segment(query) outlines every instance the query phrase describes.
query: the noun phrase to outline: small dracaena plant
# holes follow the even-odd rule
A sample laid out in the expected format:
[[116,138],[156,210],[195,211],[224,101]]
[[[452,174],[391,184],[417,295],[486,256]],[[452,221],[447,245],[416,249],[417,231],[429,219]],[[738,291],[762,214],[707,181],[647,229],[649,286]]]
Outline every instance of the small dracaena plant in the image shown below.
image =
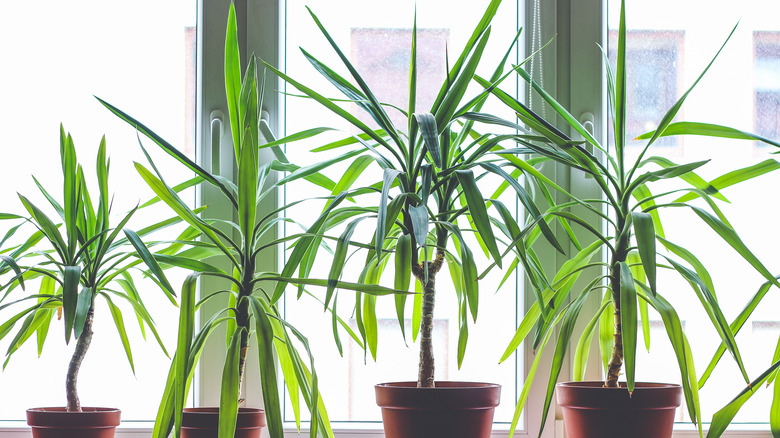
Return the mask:
[[[261,285],[273,282],[325,287],[328,282],[304,277],[296,278],[257,270],[258,258],[273,257],[285,239],[275,238],[276,226],[286,205],[269,211],[258,211],[258,205],[279,190],[284,181],[275,182],[275,169],[296,170],[277,146],[274,151],[279,160],[260,162],[260,149],[274,145],[261,143],[262,84],[258,80],[256,57],[251,55],[242,80],[235,8],[231,5],[228,19],[225,49],[225,83],[237,178],[235,182],[205,170],[137,120],[107,102],[100,100],[107,108],[194,172],[203,183],[215,187],[228,201],[237,220],[210,221],[202,218],[187,206],[164,181],[162,175],[149,159],[152,170],[136,162],[136,169],[156,194],[186,222],[201,234],[200,244],[230,263],[232,270],[226,271],[204,261],[192,260],[187,265],[196,271],[185,280],[181,295],[178,344],[153,432],[155,438],[167,437],[172,428],[176,437],[180,436],[182,411],[193,374],[206,339],[220,325],[227,327],[227,349],[221,382],[219,429],[219,438],[233,438],[240,401],[239,397],[249,346],[255,347],[258,356],[263,398],[270,435],[275,438],[283,436],[282,411],[278,383],[278,369],[282,371],[297,420],[300,425],[300,394],[311,413],[311,436],[333,436],[318,385],[318,378],[306,337],[283,318],[278,306],[283,287],[267,290]],[[205,315],[206,323],[196,332],[194,325],[196,310],[202,303],[225,297],[224,305],[212,315]],[[225,287],[218,290],[204,290],[200,301],[195,300],[197,276],[215,277],[225,281]],[[377,294],[389,294],[393,290],[379,286],[370,287],[339,281],[337,287]],[[310,363],[305,363],[297,342],[302,346]],[[343,200],[343,196],[333,201],[333,209]]]
[[[347,150],[342,154],[290,173],[283,181],[289,182],[338,168],[340,176],[334,185],[321,185],[332,198],[319,218],[296,243],[281,275],[309,277],[316,258],[331,250],[323,242],[336,241],[329,270],[325,307],[338,299],[338,281],[347,271],[348,254],[365,253],[357,281],[366,285],[377,284],[389,263],[394,266],[394,289],[408,291],[414,278],[420,293],[414,294],[412,339],[421,338],[417,386],[434,388],[433,321],[439,273],[448,272],[458,299],[459,336],[457,354],[459,367],[465,357],[470,321],[476,321],[479,305],[479,274],[474,249],[481,250],[500,267],[506,254],[517,249],[506,243],[514,240],[520,228],[513,213],[514,205],[507,206],[497,197],[508,189],[524,207],[545,238],[555,247],[561,248],[525,187],[517,180],[527,173],[537,173],[533,166],[512,154],[504,154],[502,143],[527,142],[528,134],[480,135],[474,123],[498,119],[480,111],[491,90],[512,72],[504,70],[516,38],[492,75],[489,85],[466,98],[490,36],[491,22],[501,2],[491,0],[462,52],[448,71],[431,108],[419,108],[417,101],[417,25],[412,26],[410,74],[409,87],[409,105],[404,109],[382,103],[313,12],[311,16],[351,77],[344,77],[303,49],[303,55],[358,111],[369,116],[378,128],[373,128],[344,107],[344,100],[328,98],[268,64],[268,68],[309,98],[337,115],[359,134],[314,148],[312,152]],[[376,296],[357,294],[354,311],[360,336],[375,359],[378,344],[377,309],[381,304]],[[403,337],[408,295],[396,294],[393,301]],[[281,144],[314,137],[333,128],[314,128],[277,141]],[[370,242],[356,242],[356,229],[362,223],[375,224]],[[394,124],[389,112],[401,113],[403,122]],[[334,320],[334,337],[339,350],[342,346]],[[337,206],[346,195],[350,201]]]
[[[598,332],[605,375],[604,387],[618,387],[618,377],[624,372],[628,392],[634,391],[637,339],[640,326],[646,340],[649,335],[648,307],[653,308],[660,315],[672,345],[680,372],[688,414],[702,432],[699,391],[725,351],[729,351],[749,388],[715,415],[708,436],[719,436],[755,387],[766,381],[780,364],[778,356],[768,371],[751,383],[734,336],[771,285],[780,286],[777,280],[742,241],[716,203],[727,200],[719,190],[780,168],[780,163],[772,159],[741,169],[736,169],[708,183],[695,172],[710,160],[678,165],[663,157],[646,157],[649,148],[659,137],[675,135],[699,135],[747,140],[757,140],[779,146],[776,142],[728,127],[704,123],[672,122],[688,95],[714,62],[717,54],[692,85],[662,118],[656,130],[638,138],[647,141],[637,159],[631,163],[626,154],[627,85],[625,2],[622,2],[615,70],[604,60],[608,73],[608,99],[613,125],[615,144],[613,155],[523,70],[516,71],[546,101],[569,130],[585,139],[577,142],[526,106],[498,89],[491,92],[513,110],[522,124],[515,127],[538,135],[523,151],[591,176],[603,196],[598,199],[579,199],[540,175],[535,182],[562,193],[564,202],[553,205],[544,213],[545,221],[559,221],[577,250],[549,281],[541,264],[535,263],[527,272],[536,300],[526,313],[502,359],[508,358],[530,334],[536,355],[516,408],[513,431],[525,403],[544,349],[558,329],[543,413],[549,409],[555,387],[585,301],[591,294],[603,292],[600,304],[579,337],[574,357],[574,379],[582,380],[593,333]],[[664,209],[689,209],[753,267],[767,281],[735,322],[729,324],[717,300],[710,274],[694,253],[665,237],[660,214]],[[691,286],[722,342],[704,375],[697,381],[689,345],[676,309],[662,296],[662,286],[656,282],[658,268],[674,271]],[[528,260],[538,260],[533,245],[534,234],[525,229],[522,247]],[[593,244],[580,243],[571,229],[579,227],[592,236]],[[653,183],[663,180],[668,183],[662,193],[653,188]],[[780,414],[776,409],[772,416],[773,424],[780,424]],[[578,279],[587,285],[581,290],[573,288]],[[595,222],[584,219],[583,212],[599,218]],[[600,262],[601,250],[606,253],[607,263]],[[481,85],[488,86],[490,81],[476,78]],[[606,162],[598,158],[591,150],[604,155]],[[512,122],[503,120],[494,123],[510,126]],[[777,390],[775,405],[780,401]]]
[[[80,367],[88,351],[93,335],[93,322],[97,300],[105,300],[130,365],[134,372],[134,362],[121,308],[114,301],[126,302],[131,305],[142,332],[148,327],[164,352],[168,354],[158,334],[150,313],[144,303],[131,273],[146,266],[145,275],[151,276],[175,305],[175,293],[162,274],[160,266],[141,237],[176,222],[169,220],[150,225],[137,233],[124,227],[137,211],[153,202],[132,209],[113,227],[110,222],[112,200],[108,188],[109,163],[104,136],[98,150],[96,168],[98,195],[95,200],[89,194],[84,170],[78,162],[72,136],[60,128],[60,152],[63,181],[63,198],[59,202],[33,177],[37,186],[57,216],[53,219],[24,195],[18,195],[29,216],[1,214],[2,219],[22,220],[7,232],[0,245],[22,237],[22,243],[0,250],[0,274],[13,274],[9,280],[0,286],[0,311],[13,309],[23,302],[35,303],[0,320],[0,339],[11,333],[18,322],[22,321],[6,352],[5,366],[17,350],[30,339],[36,339],[40,356],[53,317],[63,318],[66,343],[75,340],[76,346],[69,364],[66,377],[67,410],[72,413],[81,411],[77,385]],[[16,292],[17,286],[25,289],[25,283],[35,279],[41,283],[37,289],[20,298]],[[173,254],[179,247],[169,246],[159,253]],[[22,236],[24,225],[33,227],[28,235]]]

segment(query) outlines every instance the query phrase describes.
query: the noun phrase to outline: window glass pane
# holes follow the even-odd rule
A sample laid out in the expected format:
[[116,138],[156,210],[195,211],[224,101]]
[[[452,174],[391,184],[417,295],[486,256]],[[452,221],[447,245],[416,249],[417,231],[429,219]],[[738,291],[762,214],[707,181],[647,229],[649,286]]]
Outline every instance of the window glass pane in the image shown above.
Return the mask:
[[[15,192],[28,196],[38,206],[48,205],[29,176],[33,173],[55,198],[62,200],[62,178],[59,157],[59,124],[73,134],[77,154],[94,198],[96,152],[104,133],[111,162],[108,188],[114,195],[112,224],[117,224],[125,212],[153,196],[133,167],[133,161],[146,163],[133,130],[98,103],[92,95],[99,96],[127,112],[194,157],[196,1],[192,0],[119,2],[46,0],[33,4],[26,2],[0,2],[0,127],[3,156],[0,177],[0,211],[22,214],[24,210]],[[163,354],[147,327],[145,342],[131,307],[115,299],[122,310],[135,364],[135,376],[131,370],[109,312],[102,300],[98,300],[93,342],[83,364],[79,379],[81,405],[120,407],[124,420],[154,420],[170,360]],[[39,360],[34,339],[14,355],[0,376],[0,393],[14,395],[0,400],[0,420],[23,420],[26,407],[65,406],[65,371],[75,343],[65,346],[63,324],[55,319]],[[142,281],[138,275],[140,293],[170,352],[175,340],[176,310],[153,283]],[[174,215],[163,205],[136,215],[127,226],[133,230]],[[188,174],[149,147],[170,184],[181,182]],[[15,331],[0,343],[0,350],[5,352]],[[15,307],[0,312],[0,319],[9,317]],[[155,238],[174,239],[176,232]],[[0,233],[5,235],[6,224],[0,222]],[[193,199],[192,193],[184,194],[185,199]],[[174,277],[170,279],[174,285],[181,283]],[[44,210],[54,218],[54,211]]]
[[[709,72],[690,95],[675,120],[715,123],[758,134],[776,141],[780,135],[778,120],[780,48],[780,24],[774,19],[780,11],[780,5],[774,2],[727,2],[689,1],[684,2],[627,0],[628,139],[654,129],[667,109],[690,87],[714,55],[739,18],[739,27]],[[696,254],[712,275],[719,303],[729,321],[733,321],[764,280],[689,209],[669,209],[663,214],[664,230],[669,239],[684,246]],[[777,217],[778,205],[768,193],[780,183],[780,174],[775,172],[721,191],[732,203],[719,203],[721,209],[746,244],[770,270],[776,269],[779,261],[775,243],[777,239],[773,218]],[[647,154],[663,156],[677,163],[712,160],[696,172],[709,181],[729,171],[755,164],[772,157],[775,148],[754,142],[687,136],[656,143]],[[694,352],[697,375],[702,375],[720,342],[717,333],[690,286],[664,268],[659,273],[659,292],[676,306]],[[736,337],[749,375],[754,379],[770,365],[780,333],[776,309],[780,304],[778,295],[770,292]],[[659,316],[651,313],[651,356],[640,346],[637,381],[679,381],[679,370]],[[710,421],[715,411],[725,405],[746,386],[733,359],[726,353],[700,394],[704,421]],[[767,422],[772,392],[762,388],[741,410],[733,422]],[[614,1],[609,4],[610,57],[614,65],[620,2]],[[645,143],[631,141],[628,153],[635,159]],[[651,188],[655,193],[664,193],[664,182],[657,182]],[[688,421],[686,409],[679,409],[679,421]]]
[[[412,27],[417,3],[418,111],[429,110],[447,73],[447,49],[450,63],[454,63],[483,13],[487,2],[459,3],[456,8],[446,1],[363,2],[350,0],[333,7],[332,1],[287,1],[285,40],[285,70],[288,75],[328,97],[344,98],[301,54],[299,46],[346,78],[351,77],[305,10],[304,3],[316,14],[380,101],[407,110],[409,95],[409,70]],[[332,421],[381,421],[380,409],[376,406],[373,385],[381,382],[416,380],[419,346],[411,340],[411,305],[407,305],[405,342],[399,329],[392,297],[378,297],[379,349],[376,362],[341,330],[344,353],[340,359],[332,334],[330,313],[324,312],[322,304],[310,299],[295,300],[294,294],[287,294],[287,317],[309,337],[321,378],[320,383]],[[497,422],[511,422],[517,395],[517,367],[523,363],[516,358],[497,364],[516,327],[520,292],[515,273],[499,288],[504,273],[495,268],[480,284],[480,316],[475,325],[470,325],[468,347],[461,371],[457,366],[458,328],[457,300],[449,274],[443,270],[437,277],[437,292],[434,331],[434,347],[436,359],[436,378],[443,380],[490,381],[502,384],[502,402],[494,416]],[[295,97],[299,91],[288,85],[285,103],[285,128],[287,134],[319,126],[335,127],[344,130],[327,137],[323,135],[308,143],[297,142],[288,146],[287,152],[293,162],[303,165],[323,160],[326,154],[305,154],[308,149],[358,132],[329,112],[307,100]],[[518,31],[518,2],[504,2],[495,19],[488,45],[478,73],[489,78]],[[307,224],[286,224],[286,233],[291,236],[313,222],[325,206],[323,201],[304,203],[288,212],[288,217],[306,218]],[[317,192],[310,183],[286,184],[286,202],[330,194],[323,190]],[[348,318],[355,294],[345,291],[339,294],[338,310],[352,330],[357,330],[355,318]],[[366,253],[360,252],[350,258],[342,280],[356,282]],[[370,243],[377,223],[369,218],[359,225],[351,240]],[[328,253],[321,251],[310,277],[327,278],[330,266]],[[343,104],[344,108],[370,126],[376,126],[368,115],[353,104]],[[396,125],[407,131],[404,115],[388,106],[387,112]],[[325,173],[336,181],[345,170],[348,163]],[[381,284],[393,286],[391,261]],[[373,181],[381,168],[371,167],[372,177],[358,180],[355,187],[366,181]],[[482,253],[475,240],[471,244],[477,258]],[[510,93],[516,85],[514,80],[502,86]],[[484,269],[488,264],[483,256],[476,264]],[[320,300],[324,295],[321,290],[311,290]],[[474,96],[480,91],[476,87],[466,96]],[[293,421],[292,411],[288,409],[287,419]],[[516,63],[519,55],[515,53],[510,60]],[[342,229],[331,232],[338,237]]]

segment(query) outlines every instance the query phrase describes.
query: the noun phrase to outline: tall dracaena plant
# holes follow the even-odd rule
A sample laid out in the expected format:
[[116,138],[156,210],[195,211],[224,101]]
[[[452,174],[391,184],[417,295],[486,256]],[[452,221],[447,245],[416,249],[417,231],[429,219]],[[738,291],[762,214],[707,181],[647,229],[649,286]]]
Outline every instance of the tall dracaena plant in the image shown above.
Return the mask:
[[[35,334],[40,354],[48,334],[51,320],[61,312],[64,320],[66,343],[75,338],[76,346],[68,367],[66,378],[67,411],[81,412],[77,383],[80,368],[91,343],[96,300],[103,299],[108,306],[130,365],[134,372],[133,358],[121,310],[113,300],[127,301],[132,307],[142,330],[147,326],[167,356],[150,315],[135,285],[131,271],[145,260],[151,274],[171,301],[175,304],[174,291],[161,275],[160,267],[139,237],[173,223],[168,221],[152,225],[136,233],[124,227],[139,208],[135,207],[125,215],[115,227],[110,226],[111,200],[108,188],[109,160],[106,155],[105,137],[101,142],[97,156],[96,170],[98,189],[97,203],[90,197],[83,168],[78,163],[73,138],[60,127],[60,152],[63,178],[63,200],[58,201],[33,177],[37,186],[59,218],[53,219],[21,193],[19,198],[30,216],[24,217],[12,214],[2,214],[3,219],[23,219],[22,223],[11,228],[0,244],[19,237],[20,227],[28,223],[34,225],[34,231],[20,244],[0,251],[0,274],[14,272],[14,276],[0,287],[0,311],[26,301],[36,302],[5,320],[0,327],[0,339],[9,334],[21,319],[25,318],[6,352],[6,365],[13,354]],[[40,279],[40,288],[26,297],[10,300],[16,286],[24,287],[24,280]],[[163,253],[175,252],[177,248],[169,246]],[[126,237],[119,238],[123,230]],[[42,246],[42,241],[48,243],[47,247]]]
[[[474,123],[496,119],[479,111],[492,88],[512,72],[503,72],[510,50],[496,69],[488,85],[468,101],[465,97],[490,36],[490,24],[501,2],[493,0],[489,4],[462,52],[451,67],[435,101],[427,113],[417,108],[417,52],[416,19],[412,34],[408,108],[404,109],[383,105],[327,31],[315,14],[310,15],[350,74],[354,84],[304,50],[305,58],[353,104],[370,116],[379,129],[372,128],[338,104],[340,100],[328,98],[269,65],[274,72],[304,94],[340,117],[359,131],[358,135],[316,148],[314,152],[351,148],[347,153],[292,173],[284,179],[290,181],[308,176],[314,171],[324,171],[335,163],[350,163],[331,192],[335,199],[321,217],[296,244],[282,272],[282,276],[308,276],[323,238],[337,240],[329,276],[325,305],[336,301],[337,282],[344,272],[348,253],[354,249],[367,253],[358,281],[365,285],[376,284],[392,258],[395,268],[394,288],[409,291],[412,276],[417,280],[422,293],[415,295],[413,338],[420,336],[419,387],[435,387],[432,336],[437,277],[446,262],[459,302],[459,322],[458,365],[462,364],[468,337],[468,319],[476,320],[478,312],[478,272],[472,248],[477,241],[498,266],[511,248],[500,248],[502,239],[513,241],[520,229],[509,208],[495,197],[510,186],[551,243],[560,247],[525,188],[517,180],[524,172],[536,173],[532,166],[512,155],[499,155],[503,149],[501,142],[526,141],[526,134],[481,135],[474,130]],[[355,311],[359,332],[374,357],[378,344],[376,322],[377,297],[357,295]],[[377,225],[371,242],[361,243],[351,240],[357,225],[366,218]],[[407,295],[399,294],[394,297],[398,321],[403,333]],[[328,128],[316,128],[278,141],[282,143],[319,134]],[[400,112],[406,120],[401,126],[394,125],[386,110]],[[488,174],[496,181],[494,196],[486,197]],[[354,201],[343,208],[334,204],[345,196]],[[354,187],[359,178],[368,182],[363,187]],[[334,321],[334,333],[339,349],[341,345]]]
[[[268,272],[257,272],[257,260],[262,256],[275,258],[278,245],[284,241],[273,235],[284,206],[269,212],[258,211],[257,205],[279,189],[280,183],[274,181],[274,169],[294,170],[298,168],[288,163],[281,150],[276,148],[276,155],[282,159],[264,163],[259,162],[259,148],[274,146],[260,144],[260,113],[262,106],[262,84],[258,85],[256,58],[252,54],[242,80],[235,9],[231,4],[228,20],[225,48],[225,83],[237,174],[236,182],[208,172],[137,120],[103,100],[106,107],[219,191],[228,201],[236,221],[222,220],[215,222],[201,218],[184,203],[164,181],[162,175],[150,160],[151,170],[136,162],[136,168],[154,192],[185,221],[203,235],[200,245],[211,249],[229,262],[232,268],[231,273],[199,260],[180,260],[180,264],[196,270],[185,282],[181,296],[178,344],[154,430],[154,437],[167,437],[173,427],[176,437],[180,435],[181,415],[194,368],[199,358],[205,341],[217,326],[224,325],[228,333],[228,347],[221,381],[219,438],[233,437],[240,402],[239,397],[249,347],[254,346],[258,355],[263,397],[270,434],[274,438],[283,436],[280,394],[278,390],[277,363],[283,373],[295,414],[299,416],[300,393],[312,414],[311,435],[333,436],[319,391],[317,376],[306,338],[284,319],[277,306],[282,292],[263,289],[263,282],[290,282],[302,285],[325,286],[327,282],[304,278],[291,278]],[[225,306],[209,318],[196,333],[194,325],[195,311],[204,302],[227,296]],[[230,285],[227,289],[204,291],[201,301],[195,302],[195,279],[200,275],[220,278]],[[380,294],[392,291],[378,286],[366,290],[362,285],[339,282],[337,287]],[[295,341],[301,344],[310,360],[309,365],[304,362]],[[332,209],[340,203],[342,197],[333,200]]]
[[[574,379],[582,380],[592,335],[598,330],[607,387],[617,387],[619,376],[624,369],[627,391],[635,389],[635,361],[640,318],[645,341],[649,337],[648,305],[660,314],[674,350],[682,378],[682,385],[690,418],[701,426],[698,391],[724,352],[730,353],[746,382],[756,388],[757,381],[750,383],[734,334],[771,285],[780,286],[775,278],[744,244],[721,211],[716,201],[726,201],[720,189],[778,169],[780,164],[771,159],[746,168],[734,170],[709,182],[694,173],[708,161],[678,164],[662,157],[646,157],[650,146],[660,137],[672,135],[700,135],[777,143],[724,126],[689,122],[671,123],[688,95],[717,58],[717,54],[693,84],[662,118],[656,130],[639,138],[648,141],[636,160],[632,163],[626,155],[627,82],[625,5],[622,1],[618,40],[616,69],[612,71],[608,62],[608,99],[612,115],[615,143],[614,156],[556,101],[522,70],[517,71],[553,109],[571,131],[585,139],[577,142],[522,104],[497,89],[493,94],[514,110],[521,122],[541,137],[527,145],[537,155],[591,176],[601,191],[602,199],[579,199],[564,192],[569,200],[545,212],[546,220],[559,220],[566,228],[581,227],[596,240],[588,246],[573,241],[578,251],[558,271],[551,282],[546,280],[541,266],[529,273],[538,300],[526,314],[505,354],[505,360],[536,327],[533,342],[537,354],[517,406],[513,429],[524,405],[543,350],[557,326],[559,333],[554,352],[544,411],[549,410],[555,385],[585,300],[592,294],[606,289],[599,307],[580,336],[575,354]],[[710,274],[694,254],[665,236],[659,212],[673,208],[690,210],[768,281],[736,322],[730,325],[719,306]],[[676,310],[662,295],[656,280],[658,268],[675,271],[691,286],[723,344],[701,381],[697,381],[689,345]],[[719,436],[744,401],[738,398],[715,416],[708,436]],[[572,207],[594,214],[607,225],[603,233],[601,225],[582,218]],[[663,180],[680,184],[661,193],[651,190],[652,183]],[[593,267],[598,268],[582,290],[574,289],[575,282]],[[536,258],[528,237],[524,247],[528,258]],[[590,152],[589,145],[604,154],[606,164]],[[608,258],[607,264],[598,262],[602,248]],[[766,380],[779,361],[762,378]],[[478,78],[485,87],[490,82]]]

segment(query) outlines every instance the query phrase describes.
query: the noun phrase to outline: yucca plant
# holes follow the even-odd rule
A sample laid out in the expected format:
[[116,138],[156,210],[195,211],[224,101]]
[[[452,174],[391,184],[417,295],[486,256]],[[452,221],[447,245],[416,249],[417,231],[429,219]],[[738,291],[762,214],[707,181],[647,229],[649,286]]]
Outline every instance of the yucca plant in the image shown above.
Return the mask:
[[[574,379],[581,381],[593,335],[597,332],[603,361],[606,387],[617,387],[619,376],[624,373],[626,390],[634,392],[637,339],[639,331],[649,336],[648,306],[660,314],[677,358],[688,414],[702,432],[702,420],[699,405],[699,390],[725,351],[729,352],[749,387],[714,417],[708,436],[719,436],[754,389],[774,376],[780,363],[778,353],[768,371],[751,383],[734,336],[771,286],[780,286],[776,278],[745,245],[717,205],[726,198],[719,192],[727,187],[778,169],[780,164],[773,158],[746,168],[734,170],[709,182],[695,173],[708,161],[678,164],[662,157],[646,157],[650,147],[661,137],[675,135],[698,135],[746,140],[758,140],[777,146],[776,142],[734,129],[714,124],[673,121],[687,97],[718,56],[719,51],[693,84],[667,112],[654,131],[638,138],[646,141],[635,162],[627,158],[626,114],[632,110],[626,104],[627,81],[625,5],[623,0],[621,7],[616,66],[613,71],[604,56],[608,77],[608,99],[615,142],[613,152],[600,142],[523,70],[516,71],[553,110],[564,123],[565,129],[560,129],[499,89],[491,92],[513,110],[522,125],[516,128],[537,134],[539,138],[529,141],[520,152],[531,150],[534,155],[586,174],[597,184],[602,196],[598,199],[579,199],[540,177],[535,182],[564,194],[564,202],[550,207],[544,214],[545,221],[556,220],[568,229],[579,228],[594,238],[591,244],[581,243],[572,236],[571,240],[578,251],[550,278],[538,263],[528,272],[536,297],[504,355],[505,360],[525,340],[533,342],[536,355],[517,406],[513,430],[522,409],[545,347],[558,330],[543,413],[548,411],[569,343],[578,341],[574,358]],[[716,297],[710,273],[693,253],[665,236],[660,213],[670,209],[688,209],[697,216],[759,273],[767,282],[731,325],[724,315]],[[656,281],[659,268],[677,272],[691,287],[723,343],[704,374],[698,382],[689,345],[676,310],[663,296],[664,286]],[[529,232],[516,242],[529,260],[536,260],[535,234]],[[602,303],[593,315],[581,315],[585,300],[598,293]],[[577,340],[574,331],[575,323],[583,317],[590,321]],[[571,208],[598,216],[599,222],[593,224]],[[775,409],[771,415],[774,431],[780,423],[780,413]],[[652,184],[662,180],[667,181],[661,193]],[[586,285],[583,289],[573,288],[578,279]],[[510,121],[495,121],[499,126],[512,125]],[[477,78],[487,88],[489,81]],[[581,136],[584,140],[574,140],[571,135]],[[609,260],[602,263],[602,251]]]
[[[302,93],[348,123],[359,134],[311,149],[313,153],[346,151],[340,155],[290,173],[283,181],[290,182],[320,172],[327,174],[337,166],[341,176],[329,194],[334,199],[304,237],[296,242],[281,275],[310,276],[317,257],[330,249],[323,242],[336,241],[329,273],[325,307],[336,301],[339,280],[348,271],[347,260],[356,260],[355,254],[362,254],[357,281],[366,285],[378,284],[388,264],[394,266],[393,286],[396,290],[411,291],[411,278],[416,280],[418,293],[414,295],[412,337],[421,341],[417,385],[424,388],[435,387],[432,336],[438,275],[447,271],[452,281],[451,290],[457,294],[459,335],[457,357],[459,367],[464,359],[471,320],[476,322],[479,306],[479,272],[474,251],[482,251],[500,267],[519,226],[513,214],[514,204],[507,206],[497,197],[509,187],[552,245],[561,248],[529,194],[518,180],[522,175],[539,173],[533,167],[513,154],[500,155],[502,142],[531,141],[527,134],[481,135],[474,124],[496,118],[479,112],[492,89],[512,72],[505,69],[511,46],[495,70],[486,89],[470,90],[490,36],[491,22],[501,2],[491,0],[462,52],[449,68],[432,108],[417,107],[417,33],[416,18],[412,31],[408,106],[401,108],[385,104],[375,95],[315,14],[310,15],[350,75],[345,78],[303,49],[302,54],[346,99],[346,103],[371,118],[376,127],[371,127],[345,107],[343,98],[330,98],[269,65],[271,70]],[[377,307],[382,305],[375,296],[358,296],[353,311],[362,341],[375,358],[377,349]],[[408,306],[408,295],[396,294],[394,304],[402,334]],[[314,128],[277,141],[282,144],[313,137],[331,129]],[[357,242],[353,236],[360,223],[371,223],[372,236],[368,242]],[[388,112],[401,113],[404,123],[394,125]],[[334,334],[339,350],[342,346],[334,322]],[[337,205],[345,196],[351,201]]]
[[[35,179],[35,183],[57,216],[53,219],[24,195],[19,194],[19,199],[28,213],[27,217],[9,213],[0,214],[1,219],[21,221],[8,230],[0,245],[22,238],[19,244],[10,246],[0,251],[0,274],[12,275],[10,279],[0,286],[0,311],[15,309],[24,302],[33,304],[0,320],[0,340],[12,333],[16,325],[21,322],[5,353],[5,366],[17,350],[30,339],[36,339],[39,356],[48,336],[52,318],[63,319],[66,343],[75,340],[76,346],[68,367],[66,379],[67,411],[81,412],[77,384],[80,367],[88,351],[93,335],[93,321],[97,300],[104,300],[109,309],[131,368],[135,369],[122,311],[115,301],[127,302],[131,306],[143,333],[148,328],[167,356],[165,348],[131,274],[142,269],[158,283],[162,290],[175,305],[175,293],[163,276],[160,266],[140,237],[179,221],[174,219],[148,226],[137,233],[125,227],[138,209],[154,203],[148,203],[127,212],[115,226],[110,225],[112,196],[108,188],[109,163],[104,136],[98,149],[96,168],[98,195],[95,200],[90,196],[84,170],[78,162],[73,137],[60,127],[60,152],[63,180],[63,198],[59,201]],[[17,286],[22,289],[32,281],[39,282],[40,286],[19,298]],[[174,254],[181,245],[168,246],[157,255]]]
[[[235,8],[230,5],[225,46],[225,83],[236,168],[238,172],[237,181],[232,181],[207,171],[137,120],[107,102],[99,100],[111,111],[195,173],[204,183],[214,186],[228,201],[236,221],[225,220],[216,222],[203,219],[186,205],[166,183],[162,175],[150,160],[151,170],[136,162],[138,172],[158,196],[202,236],[199,246],[209,248],[229,263],[233,270],[226,271],[204,261],[190,260],[189,267],[197,271],[186,278],[181,295],[178,343],[156,422],[153,437],[167,437],[173,427],[176,437],[180,436],[182,411],[193,374],[205,341],[218,325],[227,328],[228,345],[221,382],[219,429],[219,438],[233,438],[240,401],[239,397],[248,351],[252,346],[258,355],[263,398],[270,434],[275,438],[283,436],[278,370],[281,369],[299,426],[301,394],[311,414],[310,436],[333,436],[318,386],[318,378],[306,337],[283,318],[278,306],[282,288],[268,288],[275,282],[325,287],[328,282],[305,278],[297,278],[256,270],[260,257],[275,258],[279,246],[286,240],[276,238],[276,224],[283,220],[279,215],[287,206],[270,211],[258,211],[258,204],[278,190],[283,181],[275,181],[275,170],[295,170],[278,147],[275,151],[280,160],[259,162],[259,149],[275,145],[261,143],[262,82],[258,81],[257,61],[254,55],[250,56],[242,80]],[[202,303],[221,298],[224,305],[221,310],[205,317],[205,324],[197,330],[194,326],[196,310]],[[216,277],[225,281],[223,290],[203,290],[200,301],[196,301],[196,279],[200,276]],[[392,289],[337,282],[337,287],[379,294],[391,293]],[[333,210],[343,201],[343,196],[333,201]],[[303,354],[296,343],[303,346]]]

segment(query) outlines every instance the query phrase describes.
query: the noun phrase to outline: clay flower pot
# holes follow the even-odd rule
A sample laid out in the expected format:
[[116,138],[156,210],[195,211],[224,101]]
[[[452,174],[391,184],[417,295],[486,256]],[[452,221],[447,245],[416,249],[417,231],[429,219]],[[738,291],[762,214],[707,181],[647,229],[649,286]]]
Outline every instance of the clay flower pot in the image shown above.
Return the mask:
[[459,438],[490,438],[494,409],[499,403],[501,385],[485,383],[461,382],[436,382],[436,388],[417,388],[416,382],[399,382],[379,384],[375,386],[377,404],[381,407],[386,438],[427,438],[436,437]]
[[113,438],[115,429],[120,423],[121,410],[117,409],[88,407],[82,408],[82,412],[67,412],[65,407],[47,407],[27,409],[27,424],[31,426],[33,438]]
[[596,382],[573,382],[559,383],[556,388],[558,404],[563,408],[565,430],[568,438],[671,438],[676,409],[681,405],[681,385],[650,383],[636,383],[635,390],[631,396],[625,388],[604,388],[602,381]]
[[[219,414],[217,407],[203,407],[201,408],[186,408],[183,410],[181,435],[182,438],[218,438]],[[238,415],[235,438],[259,438],[262,427],[266,425],[265,411],[261,409],[251,408],[240,408]]]

